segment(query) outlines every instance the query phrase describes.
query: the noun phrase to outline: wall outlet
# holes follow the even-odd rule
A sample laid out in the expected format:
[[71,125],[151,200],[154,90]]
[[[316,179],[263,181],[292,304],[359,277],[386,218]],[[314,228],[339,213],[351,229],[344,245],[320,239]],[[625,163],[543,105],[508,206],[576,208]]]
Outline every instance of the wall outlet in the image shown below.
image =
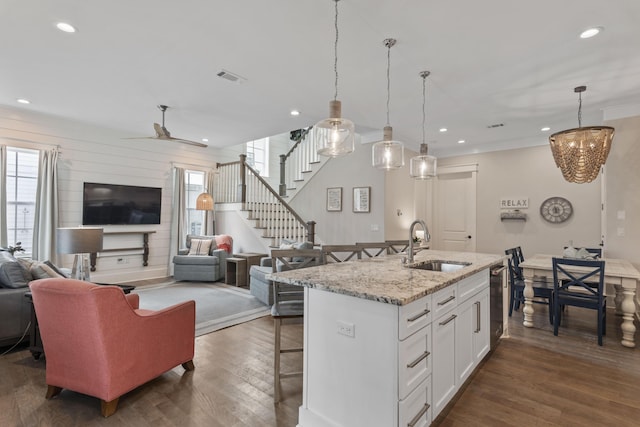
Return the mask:
[[349,323],[342,321],[337,321],[337,331],[339,334],[344,335],[350,337],[355,337],[355,326],[353,323]]
[[377,224],[370,224],[372,225],[370,227],[371,231],[375,232],[379,231],[379,225]]

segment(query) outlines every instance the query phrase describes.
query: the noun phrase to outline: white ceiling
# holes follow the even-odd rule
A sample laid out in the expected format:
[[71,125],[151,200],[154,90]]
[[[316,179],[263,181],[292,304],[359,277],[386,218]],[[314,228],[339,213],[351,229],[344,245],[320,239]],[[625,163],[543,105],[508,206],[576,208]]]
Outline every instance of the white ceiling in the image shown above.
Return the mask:
[[[152,124],[162,119],[157,104],[168,104],[166,126],[174,136],[198,141],[207,136],[210,146],[222,147],[311,125],[328,116],[328,105],[333,96],[334,1],[330,0],[240,0],[230,1],[182,0],[88,1],[74,0],[1,0],[0,7],[0,104],[51,114],[117,129],[125,137],[154,135]],[[640,104],[640,0],[548,0],[526,1],[500,0],[343,0],[339,1],[339,98],[343,103],[343,116],[355,122],[357,131],[371,140],[382,137],[381,129],[386,123],[386,79],[387,51],[382,41],[390,36],[398,41],[391,51],[391,87],[390,120],[396,138],[417,151],[422,138],[422,70],[432,71],[427,81],[427,139],[431,153],[439,156],[543,144],[549,133],[577,126],[578,97],[572,89],[580,84],[589,87],[583,95],[583,125],[601,124],[603,109]],[[248,79],[241,85],[215,76],[222,68]],[[593,26],[605,27],[601,35],[585,40],[579,38],[580,31]],[[79,31],[68,35],[54,28],[57,21],[72,23]],[[29,106],[17,105],[16,97],[32,100]],[[300,109],[300,117],[290,117],[290,109]],[[490,129],[486,126],[499,123],[504,127]],[[438,133],[439,127],[448,127],[448,133]],[[551,132],[540,132],[543,126],[551,127]]]

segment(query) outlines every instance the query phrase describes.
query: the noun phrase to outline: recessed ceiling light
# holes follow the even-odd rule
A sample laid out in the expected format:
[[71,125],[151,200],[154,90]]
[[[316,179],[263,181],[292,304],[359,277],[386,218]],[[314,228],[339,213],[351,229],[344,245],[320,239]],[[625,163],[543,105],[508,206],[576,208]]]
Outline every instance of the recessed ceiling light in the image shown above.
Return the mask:
[[62,31],[68,33],[74,33],[77,31],[75,27],[70,24],[63,22],[58,22],[56,25],[57,28]]
[[463,140],[458,140],[458,143],[461,144],[465,143],[467,141]]
[[202,138],[202,142],[208,142],[209,141],[208,138]]
[[22,98],[18,98],[16,101],[21,104],[30,104],[31,102],[27,99]]
[[541,131],[545,132],[550,130],[550,127],[545,127],[541,128]]
[[300,115],[300,111],[298,110],[291,110],[290,115],[293,116],[298,116]]
[[584,31],[580,34],[580,38],[584,39],[593,37],[600,33],[603,29],[602,27],[594,27],[588,29]]
[[448,129],[443,127],[444,128],[440,128],[439,131],[442,132],[447,132]]

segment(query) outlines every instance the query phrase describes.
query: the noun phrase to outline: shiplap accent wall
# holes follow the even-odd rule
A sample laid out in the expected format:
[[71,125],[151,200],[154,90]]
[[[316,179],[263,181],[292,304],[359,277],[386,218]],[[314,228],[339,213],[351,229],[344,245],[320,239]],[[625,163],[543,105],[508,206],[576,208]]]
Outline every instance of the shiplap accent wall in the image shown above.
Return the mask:
[[[60,156],[58,165],[60,210],[59,215],[59,226],[79,226],[82,221],[82,200],[83,182],[93,182],[156,187],[162,187],[161,223],[157,225],[106,226],[104,231],[155,231],[150,237],[150,254],[148,267],[142,267],[142,250],[106,254],[98,259],[96,272],[92,273],[92,281],[111,283],[168,276],[170,231],[172,203],[172,168],[174,164],[197,170],[213,169],[219,160],[218,149],[210,147],[205,149],[175,142],[152,140],[127,140],[121,139],[132,135],[116,130],[96,127],[86,124],[21,110],[0,107],[0,143],[18,147],[41,149],[60,147]],[[105,236],[104,248],[138,247],[142,245],[142,235]],[[62,266],[71,267],[73,256],[65,256],[61,260]],[[123,258],[127,263],[118,265],[117,258]]]

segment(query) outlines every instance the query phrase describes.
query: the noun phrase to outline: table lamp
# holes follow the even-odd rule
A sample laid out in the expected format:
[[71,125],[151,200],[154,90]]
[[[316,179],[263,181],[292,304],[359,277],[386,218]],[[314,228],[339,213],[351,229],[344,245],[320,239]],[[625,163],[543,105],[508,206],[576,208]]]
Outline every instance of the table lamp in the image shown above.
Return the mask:
[[75,254],[71,277],[79,280],[90,281],[90,276],[89,263],[87,254],[99,252],[103,249],[103,228],[89,227],[68,227],[66,228],[57,228],[57,252],[64,254]]

